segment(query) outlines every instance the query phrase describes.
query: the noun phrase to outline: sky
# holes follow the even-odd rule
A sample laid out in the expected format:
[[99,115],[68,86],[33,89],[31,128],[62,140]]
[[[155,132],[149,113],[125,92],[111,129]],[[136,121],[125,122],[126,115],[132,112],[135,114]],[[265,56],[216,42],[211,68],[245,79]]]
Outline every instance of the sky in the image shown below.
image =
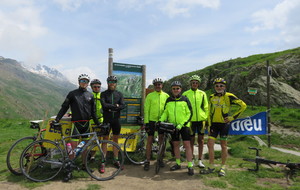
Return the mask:
[[162,0],[0,0],[0,56],[13,59],[28,65],[40,64],[57,69],[71,81],[77,83],[78,74],[85,73],[92,78],[99,78],[105,87],[108,74],[108,48],[113,48],[113,62],[141,65],[146,65],[146,73],[147,85],[151,84],[152,80],[157,77],[167,80],[177,75],[198,70],[219,62],[240,57],[245,57],[255,54],[270,53],[298,47],[300,46],[300,0]]

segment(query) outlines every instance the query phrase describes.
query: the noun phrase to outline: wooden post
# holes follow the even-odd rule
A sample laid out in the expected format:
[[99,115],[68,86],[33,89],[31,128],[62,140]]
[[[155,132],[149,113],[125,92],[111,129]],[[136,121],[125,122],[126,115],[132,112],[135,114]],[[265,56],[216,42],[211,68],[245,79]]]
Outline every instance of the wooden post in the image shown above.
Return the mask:
[[268,146],[270,149],[271,145],[271,128],[270,121],[271,123],[270,116],[270,110],[271,112],[270,107],[270,77],[272,73],[272,69],[269,65],[269,60],[267,60],[267,112],[268,128]]
[[146,92],[145,91],[146,87],[145,89],[146,83],[146,65],[142,65],[142,90],[141,105],[141,114],[139,115],[144,116],[144,110],[145,96]]
[[113,48],[109,48],[108,51],[109,55],[108,62],[108,76],[111,76],[112,75],[113,65]]

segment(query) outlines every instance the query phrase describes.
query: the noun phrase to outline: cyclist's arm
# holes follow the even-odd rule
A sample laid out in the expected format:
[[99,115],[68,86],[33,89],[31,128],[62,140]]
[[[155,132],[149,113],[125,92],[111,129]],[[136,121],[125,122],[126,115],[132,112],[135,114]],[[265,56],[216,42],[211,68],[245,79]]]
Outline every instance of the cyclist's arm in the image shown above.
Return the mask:
[[60,121],[61,117],[62,118],[69,108],[70,104],[69,93],[65,100],[61,106],[61,108],[58,113],[55,119],[57,122]]
[[234,113],[233,113],[231,117],[233,118],[228,117],[230,118],[229,119],[230,121],[235,119],[238,118],[239,115],[245,110],[247,106],[244,101],[241,101],[243,100],[237,98],[236,96],[233,95],[229,96],[230,100],[230,102],[233,104],[239,105],[239,109]]

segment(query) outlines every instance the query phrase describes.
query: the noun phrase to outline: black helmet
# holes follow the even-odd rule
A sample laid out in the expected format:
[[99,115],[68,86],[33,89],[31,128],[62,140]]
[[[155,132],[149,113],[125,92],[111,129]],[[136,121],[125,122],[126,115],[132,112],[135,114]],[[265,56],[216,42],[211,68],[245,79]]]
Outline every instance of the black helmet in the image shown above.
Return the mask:
[[107,82],[112,81],[117,82],[117,77],[115,76],[110,76],[107,78]]
[[182,87],[182,85],[180,81],[174,81],[171,83],[171,87],[175,86],[179,86]]
[[90,84],[91,86],[95,84],[97,84],[101,85],[101,81],[97,79],[93,79]]
[[222,78],[216,78],[213,82],[213,84],[220,83],[222,83],[226,85],[226,80],[225,80]]

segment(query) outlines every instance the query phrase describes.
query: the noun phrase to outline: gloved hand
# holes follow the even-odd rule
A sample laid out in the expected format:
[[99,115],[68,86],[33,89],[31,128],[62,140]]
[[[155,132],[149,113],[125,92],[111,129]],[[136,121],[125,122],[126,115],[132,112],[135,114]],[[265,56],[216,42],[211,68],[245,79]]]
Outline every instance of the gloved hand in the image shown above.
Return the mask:
[[235,119],[231,116],[226,117],[224,119],[225,123],[228,123],[234,120]]
[[148,132],[150,131],[150,125],[151,124],[147,123],[145,125],[145,131]]
[[60,123],[55,119],[51,121],[50,125],[52,125],[58,123]]
[[155,123],[156,128],[157,127],[160,126],[161,121],[159,121]]
[[181,128],[184,126],[182,124],[178,124],[176,127],[176,129],[181,130]]

